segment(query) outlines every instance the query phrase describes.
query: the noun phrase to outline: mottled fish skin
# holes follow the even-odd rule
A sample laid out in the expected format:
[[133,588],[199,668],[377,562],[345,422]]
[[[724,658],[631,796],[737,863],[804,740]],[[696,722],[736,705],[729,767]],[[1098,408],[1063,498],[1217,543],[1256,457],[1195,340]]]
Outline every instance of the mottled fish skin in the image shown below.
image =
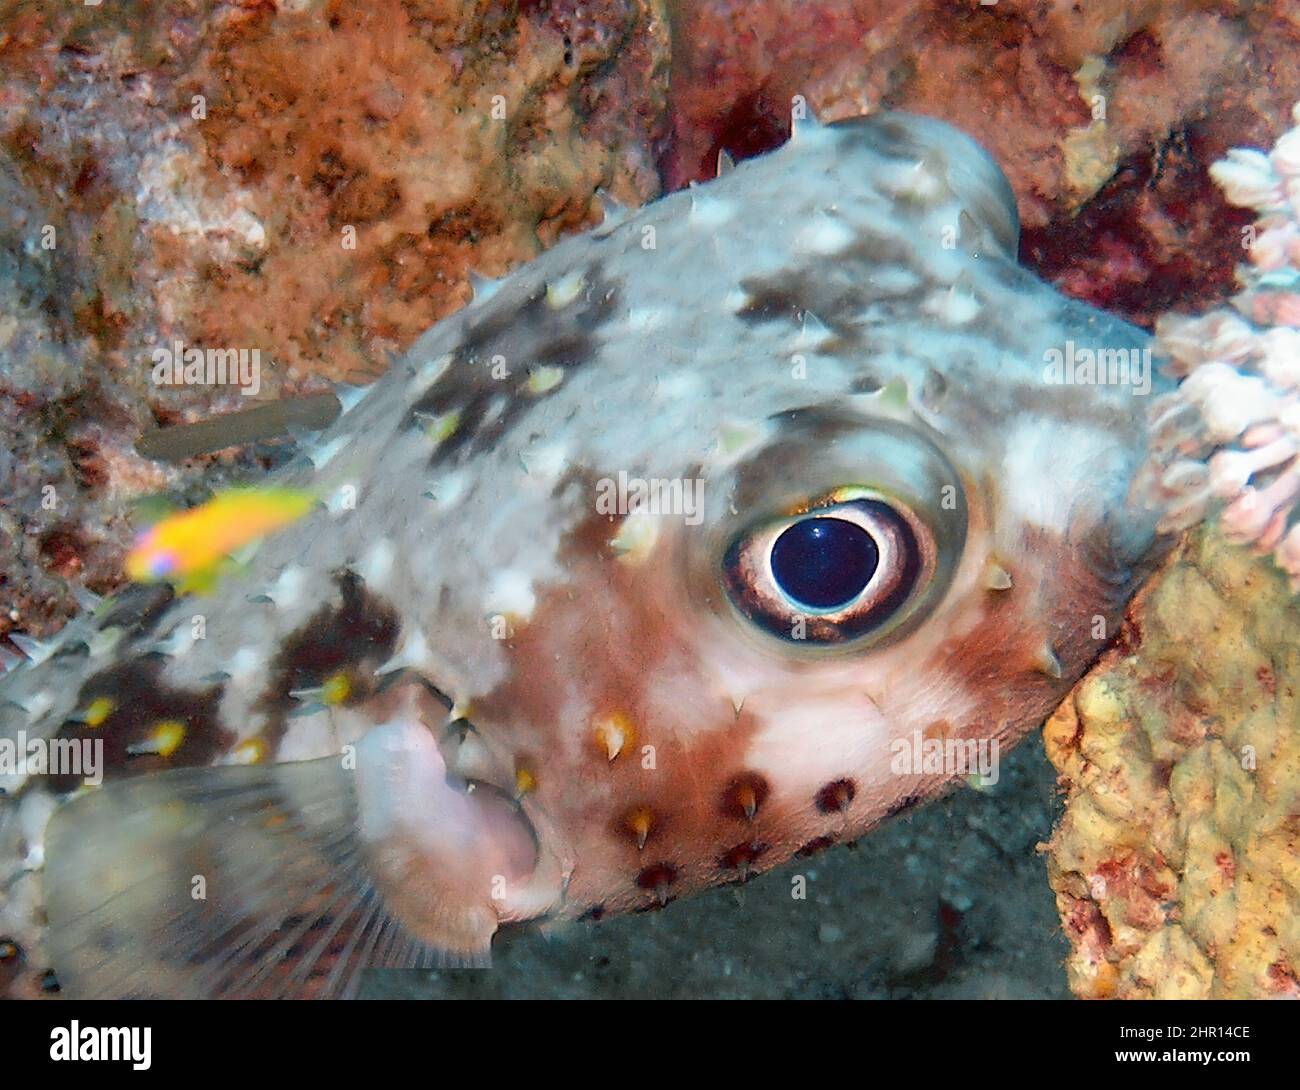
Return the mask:
[[[507,919],[566,918],[652,908],[693,889],[742,879],[803,852],[852,838],[945,788],[952,776],[893,772],[891,741],[912,737],[1017,740],[1041,722],[1097,655],[1132,591],[1163,553],[1155,513],[1127,499],[1143,455],[1146,400],[1128,387],[1048,385],[1044,353],[1067,347],[1145,349],[1141,331],[1060,295],[1017,265],[1015,200],[998,168],[966,137],[931,119],[887,114],[828,126],[801,125],[788,145],[555,248],[429,332],[277,482],[328,497],[321,509],[263,544],[245,569],[202,598],[139,587],[68,629],[52,656],[4,679],[1,734],[102,739],[109,779],[159,770],[242,763],[267,793],[271,764],[332,757],[382,723],[392,768],[411,770],[382,807],[359,795],[363,830],[379,901],[413,941],[370,959],[409,965],[415,945],[464,953],[421,908],[452,897],[435,867],[427,897],[412,876],[447,846],[375,863],[375,844],[420,843],[421,783],[441,783],[441,765],[501,800],[501,811],[467,810],[467,835],[501,850],[508,879],[491,895],[492,920],[455,924],[476,935]],[[876,631],[853,642],[792,641],[762,629],[737,604],[746,576],[724,573],[734,541],[845,486],[862,486],[911,513],[922,569],[916,589]],[[0,930],[24,947],[17,991],[39,978],[53,949],[55,972],[77,992],[113,992],[76,941],[42,934],[42,869],[69,900],[108,880],[83,850],[65,864],[43,842],[48,816],[76,778],[0,777]],[[138,830],[115,840],[128,798],[108,784],[62,810],[59,842],[100,848],[128,886],[142,853],[169,849]],[[703,517],[599,514],[595,497],[617,477],[703,481]],[[139,781],[144,813],[162,796],[203,813],[205,774],[168,772]],[[154,922],[103,940],[137,965],[170,930]],[[159,967],[141,991],[200,995],[199,973]],[[439,743],[406,759],[400,726],[416,723]],[[167,720],[181,723],[161,754],[131,756]],[[142,914],[165,882],[190,882],[189,873],[143,879]],[[71,720],[102,696],[113,709],[96,727]],[[75,930],[91,905],[55,912],[55,929]],[[531,854],[510,841],[523,827],[536,842]],[[281,799],[330,794],[280,786]]]

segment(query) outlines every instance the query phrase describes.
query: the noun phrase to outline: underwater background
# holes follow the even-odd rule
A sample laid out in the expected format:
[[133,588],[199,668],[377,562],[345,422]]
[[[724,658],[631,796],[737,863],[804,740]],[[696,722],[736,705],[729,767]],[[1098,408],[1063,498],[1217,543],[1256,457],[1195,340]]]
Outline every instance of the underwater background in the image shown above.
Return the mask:
[[[263,345],[260,400],[289,402],[375,379],[390,357],[471,298],[471,275],[495,278],[603,219],[605,199],[633,207],[717,173],[720,152],[740,160],[783,144],[799,102],[826,122],[888,107],[938,116],[978,139],[1006,172],[1020,206],[1022,263],[1065,292],[1152,330],[1162,315],[1224,308],[1242,288],[1238,266],[1273,262],[1242,247],[1260,209],[1209,170],[1235,147],[1271,148],[1288,128],[1300,93],[1300,11],[1288,0],[897,2],[886,0],[555,0],[421,0],[47,4],[2,0],[0,21],[0,635],[48,636],[81,610],[74,588],[114,593],[148,496],[195,502],[227,482],[252,480],[292,456],[292,413],[213,435],[183,429],[249,407],[235,388],[155,385],[146,362],[160,344]],[[961,789],[845,848],[645,914],[498,939],[493,972],[372,973],[364,994],[399,996],[1065,997],[1069,995],[1297,995],[1300,810],[1296,626],[1283,574],[1211,532],[1197,532],[1133,609],[1120,641],[1047,727],[1010,754],[994,787]],[[1267,782],[1244,774],[1234,755],[1246,748],[1274,753]],[[808,876],[808,901],[789,896],[794,873]],[[1253,318],[1300,326],[1297,309]],[[511,104],[506,124],[493,122],[497,99]],[[42,509],[43,488],[53,485],[59,505]],[[1295,250],[1268,266],[1295,271]]]

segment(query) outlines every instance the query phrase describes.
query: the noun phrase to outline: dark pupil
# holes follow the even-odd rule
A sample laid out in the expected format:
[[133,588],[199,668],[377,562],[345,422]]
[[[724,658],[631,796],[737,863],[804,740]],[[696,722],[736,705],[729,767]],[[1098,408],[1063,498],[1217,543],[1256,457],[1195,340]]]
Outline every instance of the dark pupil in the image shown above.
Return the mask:
[[779,536],[773,545],[770,558],[772,571],[782,591],[797,602],[815,609],[829,609],[845,605],[857,597],[870,581],[878,566],[879,554],[875,541],[862,527],[846,520],[828,517],[810,517],[792,525]]

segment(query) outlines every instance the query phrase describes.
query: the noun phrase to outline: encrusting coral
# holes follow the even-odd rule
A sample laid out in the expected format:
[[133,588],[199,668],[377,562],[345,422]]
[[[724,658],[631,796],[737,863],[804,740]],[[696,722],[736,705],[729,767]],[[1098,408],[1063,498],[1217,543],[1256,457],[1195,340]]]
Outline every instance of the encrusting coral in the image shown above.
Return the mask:
[[1064,813],[1046,847],[1050,882],[1072,950],[1066,964],[1071,989],[1082,998],[1189,998],[1300,997],[1300,686],[1300,626],[1286,581],[1270,561],[1228,543],[1214,528],[1198,530],[1131,606],[1123,636],[1048,721],[1043,740],[1067,793]]
[[1300,127],[1283,135],[1271,153],[1237,150],[1211,170],[1231,202],[1255,209],[1261,218],[1243,237],[1250,254],[1232,310],[1222,308],[1197,318],[1171,316],[1158,323],[1157,347],[1183,384],[1153,406],[1152,425],[1160,456],[1148,486],[1173,502],[1166,528],[1188,527],[1221,506],[1219,523],[1196,530],[1130,608],[1120,640],[1047,723],[1044,742],[1067,794],[1065,812],[1045,850],[1064,928],[1073,948],[1066,965],[1072,990],[1084,997],[1300,997],[1300,628],[1293,596],[1300,584],[1300,268],[1300,134]]

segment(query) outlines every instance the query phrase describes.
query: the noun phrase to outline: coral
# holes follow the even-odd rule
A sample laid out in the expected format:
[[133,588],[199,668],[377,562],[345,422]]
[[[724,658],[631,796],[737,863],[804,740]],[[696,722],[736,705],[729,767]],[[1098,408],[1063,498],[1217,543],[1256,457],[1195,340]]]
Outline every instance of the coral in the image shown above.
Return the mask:
[[[1300,371],[1300,130],[1299,126],[1280,137],[1272,153],[1237,149],[1210,169],[1232,203],[1253,208],[1261,218],[1243,234],[1251,262],[1238,271],[1243,290],[1232,300],[1237,313],[1222,307],[1195,319],[1173,314],[1158,321],[1156,349],[1166,358],[1165,371],[1183,380],[1177,391],[1156,400],[1150,422],[1159,460],[1152,471],[1160,479],[1143,485],[1172,506],[1165,528],[1179,530],[1202,520],[1215,504],[1223,504],[1222,525],[1226,540],[1270,553],[1290,577],[1293,590],[1300,590]],[[1293,115],[1300,125],[1299,105]]]
[[1066,961],[1071,987],[1080,997],[1300,997],[1300,625],[1284,578],[1266,561],[1228,543],[1217,528],[1199,529],[1131,605],[1122,638],[1048,722],[1043,739],[1067,793],[1065,812],[1046,847],[1051,882],[1072,953]]
[[[520,15],[497,3],[411,5],[384,0],[367,5],[333,4],[311,18],[277,18],[215,29],[192,84],[215,104],[209,124],[199,125],[208,173],[238,183],[224,188],[245,193],[251,215],[274,240],[201,279],[198,327],[217,343],[272,343],[286,358],[372,376],[383,366],[375,348],[398,349],[468,299],[467,268],[492,277],[535,256],[562,235],[600,221],[599,188],[627,203],[640,203],[658,191],[648,147],[662,93],[654,84],[658,60],[654,9],[632,0],[602,6],[599,17],[571,5],[529,4]],[[355,250],[339,244],[349,226],[356,231]]]
[[1299,127],[1281,136],[1270,153],[1236,149],[1210,169],[1230,201],[1260,215],[1238,236],[1249,249],[1232,309],[1219,307],[1199,317],[1166,316],[1157,323],[1156,347],[1166,372],[1182,380],[1176,391],[1156,399],[1149,414],[1154,458],[1134,488],[1146,501],[1165,505],[1164,530],[1199,527],[1130,606],[1121,639],[1048,722],[1043,737],[1067,795],[1065,812],[1047,847],[1051,883],[1073,952],[1067,963],[1072,990],[1083,996],[1231,997],[1300,996],[1300,629],[1292,596],[1300,582],[1300,224],[1300,131]]

